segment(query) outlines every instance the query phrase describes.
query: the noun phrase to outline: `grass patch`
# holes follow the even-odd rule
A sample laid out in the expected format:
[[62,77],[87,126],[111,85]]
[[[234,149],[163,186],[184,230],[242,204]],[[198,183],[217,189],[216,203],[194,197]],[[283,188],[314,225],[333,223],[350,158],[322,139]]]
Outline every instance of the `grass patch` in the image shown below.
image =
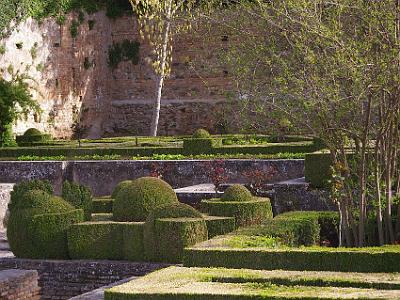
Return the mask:
[[366,274],[348,273],[314,272],[264,271],[249,270],[215,269],[170,267],[105,291],[105,300],[156,299],[194,299],[198,300],[213,299],[398,299],[400,283],[400,276],[389,274]]

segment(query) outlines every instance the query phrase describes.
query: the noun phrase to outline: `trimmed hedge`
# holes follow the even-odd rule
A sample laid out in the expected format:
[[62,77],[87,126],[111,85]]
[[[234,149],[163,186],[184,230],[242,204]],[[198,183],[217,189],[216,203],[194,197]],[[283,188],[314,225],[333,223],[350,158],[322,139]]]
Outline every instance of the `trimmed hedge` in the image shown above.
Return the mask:
[[155,220],[154,229],[155,240],[157,240],[157,257],[154,257],[151,261],[174,263],[182,263],[183,252],[186,247],[192,246],[208,239],[208,235],[206,223],[203,218],[170,218],[168,219],[159,219]]
[[33,180],[27,181],[23,181],[15,185],[14,186],[12,191],[11,192],[11,197],[10,202],[8,206],[10,210],[14,209],[15,208],[27,208],[25,203],[19,203],[20,201],[24,202],[24,200],[23,195],[28,192],[32,190],[39,190],[51,195],[53,194],[53,187],[49,181],[44,181],[35,179]]
[[[0,158],[16,158],[22,156],[30,156],[49,157],[64,156],[68,158],[87,156],[92,156],[96,155],[101,156],[105,156],[118,155],[122,157],[132,157],[137,156],[146,157],[150,157],[156,154],[174,155],[187,154],[183,148],[173,147],[160,147],[116,148],[80,147],[82,148],[70,147],[63,147],[50,146],[46,147],[29,147],[7,148],[0,148]],[[281,153],[310,153],[319,150],[310,142],[301,142],[299,143],[293,143],[273,144],[254,146],[225,146],[212,148],[210,154],[215,154],[226,155],[233,154],[256,155],[260,154],[271,155]]]
[[112,213],[114,199],[108,198],[94,198],[92,204],[93,205],[92,212],[95,213]]
[[62,198],[71,204],[78,209],[83,209],[85,216],[85,221],[90,221],[92,213],[93,207],[93,199],[91,191],[88,187],[71,182],[65,181],[62,187]]
[[34,128],[30,128],[21,136],[17,136],[16,139],[18,146],[30,146],[41,145],[45,144],[49,141],[51,140],[51,135],[42,133],[38,130]]
[[213,148],[215,144],[212,138],[193,138],[191,139],[185,139],[183,143],[183,153],[187,155],[205,154],[209,154],[212,153]]
[[157,219],[168,218],[170,219],[175,218],[192,218],[199,219],[204,218],[202,214],[192,207],[186,204],[181,203],[177,202],[179,203],[167,204],[159,207],[150,212],[150,213],[146,220],[144,230],[144,239],[145,255],[147,260],[152,261],[156,261],[161,257],[161,253],[163,250],[160,244],[160,239],[166,238],[162,236],[157,231],[155,224]]
[[197,139],[200,138],[211,138],[211,136],[210,134],[207,130],[203,129],[198,129],[193,133],[192,137]]
[[329,153],[309,153],[311,154],[306,154],[305,159],[305,178],[307,182],[311,184],[312,187],[319,188],[324,188],[329,186],[329,181],[332,177],[332,170],[331,172],[332,161]]
[[34,244],[37,245],[38,258],[55,259],[69,258],[67,238],[67,229],[73,224],[82,222],[84,219],[84,210],[78,209],[66,213],[50,214],[37,215],[33,217],[33,230]]
[[235,217],[237,227],[242,226],[247,226],[252,225],[259,224],[267,220],[272,218],[272,209],[270,201],[268,198],[254,198],[251,201],[235,202],[222,201],[219,199],[201,200],[201,206],[203,211],[210,215],[217,216]]
[[118,192],[113,205],[113,215],[115,221],[131,221],[138,222],[145,221],[151,210],[163,205],[177,203],[179,202],[173,188],[166,182],[160,179],[152,177],[144,177],[135,180],[126,185]]
[[317,223],[319,227],[318,241],[324,243],[329,243],[330,246],[338,246],[339,242],[338,240],[339,230],[339,215],[337,212],[321,211],[294,211],[278,215],[274,218],[274,222],[280,220],[283,225],[286,220],[309,221],[315,224]]
[[114,189],[112,193],[111,198],[114,199],[116,198],[118,193],[123,189],[126,187],[128,187],[132,182],[132,180],[124,180],[126,181],[119,182]]
[[131,223],[127,222],[123,223],[113,222],[85,222],[87,223],[76,224],[70,227],[68,231],[68,247],[71,258],[78,259],[92,259],[129,260],[138,261],[143,260],[144,247],[143,246],[143,227],[144,223]]
[[377,273],[400,272],[400,248],[396,249],[382,247],[374,249],[372,248],[348,249],[344,248],[338,249],[327,248],[295,249],[222,249],[191,248],[185,249],[183,261],[185,266],[208,267],[244,268],[251,269],[278,270],[276,269],[289,270],[328,271]]
[[222,197],[221,196],[221,201],[234,202],[238,202],[251,201],[253,197],[250,191],[244,186],[239,184],[235,184],[227,188]]
[[82,210],[73,210],[68,212],[47,214],[38,214],[36,209],[24,209],[11,212],[8,226],[7,235],[10,247],[15,256],[20,258],[53,259],[69,259],[66,235],[66,231],[71,224],[82,222],[84,218]]
[[227,217],[209,216],[205,216],[207,215],[203,216],[206,222],[208,233],[208,238],[212,238],[216,236],[223,235],[224,235],[233,231],[236,229],[235,221],[235,217]]

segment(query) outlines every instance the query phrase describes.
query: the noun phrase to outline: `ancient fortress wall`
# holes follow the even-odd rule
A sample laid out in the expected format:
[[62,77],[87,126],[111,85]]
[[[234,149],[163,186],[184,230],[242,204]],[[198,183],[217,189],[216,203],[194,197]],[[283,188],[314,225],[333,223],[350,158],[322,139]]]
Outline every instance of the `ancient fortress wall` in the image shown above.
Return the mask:
[[[103,11],[92,15],[85,15],[85,19],[78,27],[78,34],[74,39],[70,33],[71,24],[80,20],[77,13],[68,15],[64,24],[60,25],[53,19],[47,19],[40,23],[30,18],[19,24],[9,37],[0,42],[5,46],[5,53],[0,55],[0,71],[7,79],[12,72],[24,73],[33,79],[32,84],[37,89],[32,93],[38,99],[43,110],[41,114],[33,115],[16,123],[15,130],[18,134],[31,127],[35,127],[58,137],[69,137],[71,133],[71,125],[80,111],[82,122],[89,127],[87,136],[94,137],[127,134],[147,135],[149,130],[155,83],[152,70],[148,65],[149,47],[141,43],[139,55],[139,64],[134,64],[129,61],[121,62],[116,69],[111,68],[108,63],[108,54],[110,46],[125,40],[140,41],[136,21],[131,15],[112,20],[107,17]],[[190,66],[192,62],[202,57],[212,60],[215,51],[190,34],[178,36],[175,42],[172,74],[165,86],[160,124],[160,134],[182,134],[191,133],[195,128],[204,127],[214,131],[220,109],[224,100],[223,91],[229,84],[226,73],[222,68],[210,70],[209,66],[202,66],[194,71]]]

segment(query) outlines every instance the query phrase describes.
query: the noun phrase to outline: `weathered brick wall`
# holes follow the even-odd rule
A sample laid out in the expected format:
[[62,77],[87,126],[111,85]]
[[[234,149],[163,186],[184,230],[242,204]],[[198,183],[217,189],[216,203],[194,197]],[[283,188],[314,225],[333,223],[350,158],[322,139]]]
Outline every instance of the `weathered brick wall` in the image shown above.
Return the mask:
[[[71,22],[78,21],[78,13],[68,15],[63,25],[59,25],[54,19],[46,19],[40,24],[30,18],[20,24],[6,40],[0,42],[6,49],[5,55],[0,55],[0,75],[9,78],[10,65],[15,72],[25,73],[36,80],[34,95],[39,101],[43,110],[41,115],[31,116],[26,120],[18,121],[15,128],[17,133],[21,133],[30,127],[35,127],[59,137],[68,137],[71,133],[71,125],[78,111],[82,108],[82,122],[89,127],[88,136],[95,137],[102,135],[135,134],[148,135],[151,113],[149,109],[154,101],[155,85],[153,72],[148,63],[150,48],[142,43],[140,50],[140,59],[137,65],[127,62],[121,62],[115,70],[108,66],[108,52],[111,45],[126,40],[139,40],[137,22],[133,16],[127,16],[112,20],[105,16],[105,12],[99,12],[92,15],[86,15],[84,21],[78,26],[78,34],[75,38],[70,35]],[[177,106],[165,104],[162,111],[161,133],[175,134],[192,133],[193,128],[204,127],[213,130],[216,119],[217,102],[223,99],[223,90],[230,85],[226,72],[221,68],[211,68],[200,65],[199,70],[194,71],[190,63],[202,57],[207,57],[208,65],[215,56],[209,45],[205,45],[189,33],[177,37],[174,46],[172,74],[165,84],[163,99],[183,102]],[[93,28],[89,29],[89,20],[94,22]],[[83,65],[86,59],[90,66]],[[120,101],[125,101],[125,105],[119,105]]]
[[16,270],[10,269],[6,270],[0,271],[0,299],[5,300],[39,300],[40,298],[39,294],[40,290],[38,283],[38,275],[37,271],[29,270]]
[[[175,188],[179,188],[198,184],[211,183],[210,165],[214,161],[204,160],[181,160],[177,161],[79,161],[57,162],[0,162],[0,182],[11,183],[29,179],[48,179],[54,184],[56,192],[60,192],[63,180],[71,180],[89,187],[96,196],[109,195],[117,184],[122,181],[150,175],[155,169],[162,170],[163,178]],[[223,167],[226,173],[228,183],[246,183],[245,172],[257,170],[267,172],[273,169],[277,172],[271,177],[271,182],[275,182],[304,177],[304,160],[248,160],[223,160]]]
[[[41,300],[57,300],[68,299],[73,297],[126,278],[134,276],[141,276],[167,266],[166,264],[138,263],[118,261],[62,261],[34,260],[10,258],[2,258],[0,261],[0,269],[9,269],[11,268],[36,270],[39,276],[39,285],[41,289]],[[24,299],[22,298],[12,298],[15,299]]]

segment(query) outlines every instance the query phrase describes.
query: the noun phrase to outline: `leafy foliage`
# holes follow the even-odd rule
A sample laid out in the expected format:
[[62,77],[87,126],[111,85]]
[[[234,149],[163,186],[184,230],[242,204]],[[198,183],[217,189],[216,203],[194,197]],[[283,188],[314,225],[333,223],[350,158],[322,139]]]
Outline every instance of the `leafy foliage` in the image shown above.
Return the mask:
[[139,59],[140,43],[137,41],[131,41],[126,39],[120,43],[115,43],[111,45],[108,51],[108,65],[113,69],[117,68],[120,62],[125,61],[131,61],[135,65],[139,64]]
[[4,145],[3,144],[3,139],[6,139],[4,135],[9,128],[10,124],[12,124],[16,119],[22,115],[27,116],[31,110],[35,111],[39,111],[40,109],[37,103],[33,100],[30,92],[30,88],[24,77],[16,75],[11,81],[7,81],[1,77],[0,80],[0,146]]
[[62,195],[63,199],[78,209],[83,209],[85,217],[85,220],[91,220],[91,218],[93,207],[93,199],[92,194],[89,188],[83,185],[81,185],[68,181],[64,181],[62,189]]

